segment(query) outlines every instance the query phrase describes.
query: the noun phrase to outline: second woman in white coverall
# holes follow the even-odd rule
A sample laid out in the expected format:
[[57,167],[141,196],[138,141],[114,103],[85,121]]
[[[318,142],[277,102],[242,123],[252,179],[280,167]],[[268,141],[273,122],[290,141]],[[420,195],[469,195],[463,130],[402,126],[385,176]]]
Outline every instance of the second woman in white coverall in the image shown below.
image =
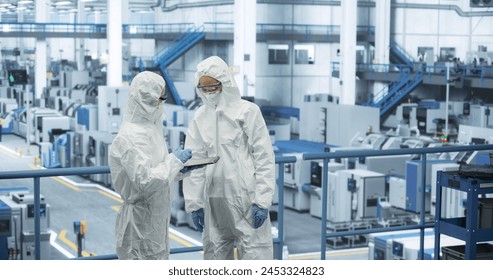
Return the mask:
[[116,251],[119,259],[169,259],[168,230],[170,218],[170,186],[173,181],[181,179],[184,175],[179,171],[183,172],[184,164],[191,156],[191,150],[178,150],[169,155],[163,134],[164,102],[165,84],[164,79],[155,73],[146,71],[138,74],[132,81],[124,119],[118,133],[110,147],[109,167],[111,172],[112,185],[124,201],[117,218],[115,231],[116,237]]
[[230,74],[228,65],[219,57],[215,56],[206,59],[197,65],[196,80],[199,89],[198,94],[205,103],[195,113],[193,121],[189,124],[184,147],[191,149],[196,159],[220,155],[220,160],[215,164],[191,172],[191,176],[185,179],[183,189],[187,213],[192,211],[192,216],[199,231],[203,229],[204,259],[234,259],[234,245],[238,250],[238,259],[273,259],[273,249],[271,225],[268,215],[268,209],[272,202],[275,185],[275,159],[272,145],[266,125],[259,108],[256,104],[241,99],[239,90]]

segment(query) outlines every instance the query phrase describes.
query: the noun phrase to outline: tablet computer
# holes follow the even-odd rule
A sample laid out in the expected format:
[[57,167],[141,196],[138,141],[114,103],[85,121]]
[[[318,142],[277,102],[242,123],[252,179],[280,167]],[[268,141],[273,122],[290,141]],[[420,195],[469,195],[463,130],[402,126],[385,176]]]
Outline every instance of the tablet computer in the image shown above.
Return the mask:
[[220,157],[218,156],[214,156],[216,157],[210,157],[202,159],[196,159],[192,158],[185,162],[184,165],[185,167],[194,166],[200,166],[204,165],[212,164],[216,163],[219,159]]

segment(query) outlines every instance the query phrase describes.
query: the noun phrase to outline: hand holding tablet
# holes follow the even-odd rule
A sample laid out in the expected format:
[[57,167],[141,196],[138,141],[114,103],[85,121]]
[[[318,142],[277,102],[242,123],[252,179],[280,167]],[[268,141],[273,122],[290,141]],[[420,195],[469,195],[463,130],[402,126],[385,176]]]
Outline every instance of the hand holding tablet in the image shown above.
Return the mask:
[[192,158],[186,161],[184,164],[185,167],[179,172],[183,173],[186,173],[191,171],[195,169],[201,168],[209,164],[213,164],[217,162],[218,161],[220,157],[216,156],[217,157],[210,157],[202,159],[196,159]]

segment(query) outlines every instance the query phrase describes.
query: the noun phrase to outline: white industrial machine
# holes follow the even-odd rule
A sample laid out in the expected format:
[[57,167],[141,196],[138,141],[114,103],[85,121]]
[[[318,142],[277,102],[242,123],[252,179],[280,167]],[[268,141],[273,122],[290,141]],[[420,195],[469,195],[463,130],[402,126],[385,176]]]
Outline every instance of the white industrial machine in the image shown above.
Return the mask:
[[[309,201],[310,209],[310,215],[314,217],[321,218],[322,216],[322,177],[323,163],[315,161],[311,162],[311,175],[309,192],[310,194],[310,203]],[[342,163],[332,162],[328,162],[328,171],[329,173],[345,169],[345,165]]]
[[[467,197],[467,193],[455,190],[448,188],[442,188],[442,193],[441,206],[442,204],[441,214],[442,218],[456,218],[465,216],[465,204]],[[431,167],[431,186],[432,184],[431,193],[431,214],[435,215],[436,198],[437,184],[437,171],[459,171],[459,164],[455,163],[443,163],[441,164],[436,164]]]
[[117,133],[123,120],[124,115],[129,94],[129,87],[118,87],[98,86],[98,131],[105,131],[111,133]]
[[287,153],[282,156],[294,156],[298,159],[293,163],[286,163],[284,167],[284,206],[288,208],[303,212],[310,210],[310,196],[308,192],[303,190],[303,186],[310,184],[311,168],[310,163],[312,162],[303,160],[301,153]]
[[385,196],[385,175],[383,174],[366,170],[355,169],[353,170],[341,170],[329,174],[329,180],[328,221],[334,223],[360,221],[366,218],[376,218],[378,199]]
[[[8,196],[0,196],[0,260],[35,260],[34,209],[34,195],[25,191],[12,193]],[[40,255],[41,259],[51,259],[51,254],[50,237],[51,233],[50,228],[50,207],[45,201],[42,195],[40,201]]]
[[339,104],[334,103],[330,95],[316,96],[307,95],[300,109],[300,121],[303,125],[300,128],[300,139],[341,146],[348,144],[354,136],[358,133],[362,135],[371,130],[378,133],[380,128],[380,117],[378,108],[363,106],[358,106]]
[[[415,260],[419,259],[420,247],[420,242],[421,243],[419,235],[413,237],[397,238],[392,241],[392,258],[398,260]],[[435,234],[431,235],[426,235],[424,238],[424,253],[424,259],[434,259]],[[448,246],[463,245],[466,243],[463,241],[443,234],[440,238],[440,247]]]
[[[416,229],[411,230],[394,231],[374,233],[369,234],[368,249],[368,260],[393,260],[392,250],[393,240],[400,238],[420,237],[420,230]],[[434,235],[433,229],[425,229],[425,237]]]
[[[109,149],[116,135],[108,132],[91,131],[87,141],[88,148],[87,153],[84,157],[85,161],[85,166],[91,167],[92,166],[108,166],[109,162]],[[93,174],[89,177],[94,181],[99,182],[107,186],[111,186],[111,181],[110,174]]]

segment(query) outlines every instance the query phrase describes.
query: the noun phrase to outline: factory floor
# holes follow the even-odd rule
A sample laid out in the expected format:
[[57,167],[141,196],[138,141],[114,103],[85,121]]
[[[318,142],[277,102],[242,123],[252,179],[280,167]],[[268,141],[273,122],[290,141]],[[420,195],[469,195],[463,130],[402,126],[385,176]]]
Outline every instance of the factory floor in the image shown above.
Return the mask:
[[[122,202],[117,194],[105,187],[84,178],[76,176],[61,177],[41,178],[41,193],[50,207],[51,251],[51,259],[64,259],[77,257],[77,238],[73,230],[73,222],[85,220],[87,223],[87,233],[83,241],[82,256],[115,254],[114,228],[116,216]],[[285,227],[285,239],[283,244],[287,246],[289,253],[289,259],[300,260],[315,260],[320,259],[321,241],[321,220],[312,216],[308,213],[300,213],[286,208],[284,213]],[[28,145],[24,139],[12,134],[3,135],[0,145],[0,171],[26,170],[39,169],[38,147],[34,145]],[[188,226],[181,226],[177,227],[170,225],[170,248],[201,246],[201,234]],[[326,259],[355,260],[368,260],[368,247],[333,250],[327,247]],[[32,190],[33,179],[0,180],[0,192],[3,187],[26,187]],[[183,254],[172,254],[169,259],[182,260],[198,260],[203,258],[202,251]]]

